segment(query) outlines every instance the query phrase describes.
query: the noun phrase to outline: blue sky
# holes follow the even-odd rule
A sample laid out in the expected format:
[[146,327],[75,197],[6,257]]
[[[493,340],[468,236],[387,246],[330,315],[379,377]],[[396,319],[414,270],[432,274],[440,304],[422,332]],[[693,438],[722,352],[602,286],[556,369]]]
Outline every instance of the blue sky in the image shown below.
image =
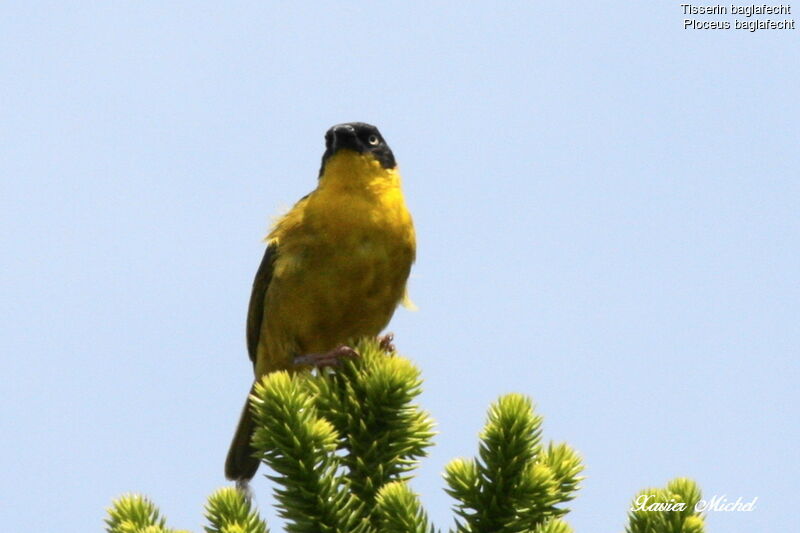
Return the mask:
[[[391,325],[398,347],[421,367],[427,384],[421,402],[438,422],[439,437],[413,484],[439,527],[452,525],[451,501],[442,490],[442,467],[455,456],[471,455],[489,403],[512,390],[533,396],[544,419],[545,438],[568,442],[585,457],[587,479],[568,519],[577,531],[622,531],[630,499],[639,490],[682,475],[696,478],[706,494],[759,499],[752,513],[712,513],[709,532],[797,531],[798,422],[800,124],[800,32],[684,31],[679,2],[432,3],[421,9],[398,3],[293,6],[270,3],[117,2],[5,2],[0,9],[0,241],[0,291],[2,397],[0,515],[6,531],[98,531],[111,498],[133,490],[153,497],[173,526],[200,531],[204,499],[221,484],[223,458],[251,377],[243,339],[248,292],[271,218],[314,187],[325,130],[336,122],[360,120],[378,124],[398,158],[418,232],[419,251],[410,286],[419,312],[398,311]],[[254,483],[260,507],[277,531],[268,484],[262,477]]]

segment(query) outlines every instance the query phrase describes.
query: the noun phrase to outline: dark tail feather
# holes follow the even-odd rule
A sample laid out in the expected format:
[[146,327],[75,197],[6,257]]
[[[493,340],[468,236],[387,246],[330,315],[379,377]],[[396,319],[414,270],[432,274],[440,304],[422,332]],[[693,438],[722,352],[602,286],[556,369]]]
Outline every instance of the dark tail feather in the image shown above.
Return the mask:
[[253,456],[255,452],[250,443],[255,428],[248,397],[244,407],[225,462],[225,475],[227,479],[237,481],[237,485],[241,483],[246,484],[255,474],[259,465],[259,459]]

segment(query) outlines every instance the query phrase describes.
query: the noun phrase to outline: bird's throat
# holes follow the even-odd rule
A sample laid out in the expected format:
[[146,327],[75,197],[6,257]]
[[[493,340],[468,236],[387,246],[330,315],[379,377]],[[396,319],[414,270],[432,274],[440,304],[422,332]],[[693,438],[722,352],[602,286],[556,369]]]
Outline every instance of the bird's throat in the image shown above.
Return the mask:
[[320,178],[318,187],[320,191],[326,190],[346,191],[350,193],[362,192],[366,194],[372,193],[380,195],[392,189],[400,189],[400,177],[396,168],[388,169],[384,168],[376,158],[369,154],[364,154],[345,149],[339,151],[329,158],[325,165],[324,171]]

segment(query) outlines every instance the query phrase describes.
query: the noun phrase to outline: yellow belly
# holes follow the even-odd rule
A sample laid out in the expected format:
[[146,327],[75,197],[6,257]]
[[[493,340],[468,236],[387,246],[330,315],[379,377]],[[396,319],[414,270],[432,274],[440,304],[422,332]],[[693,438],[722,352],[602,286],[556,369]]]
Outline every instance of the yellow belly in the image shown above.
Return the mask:
[[309,216],[280,242],[274,273],[265,297],[264,313],[256,366],[256,376],[278,369],[290,368],[294,357],[304,354],[325,352],[358,337],[376,335],[387,325],[404,294],[406,281],[414,258],[414,237],[410,217],[402,204],[399,216],[382,206],[359,205],[352,197],[347,206],[337,210],[335,203],[328,201],[323,219]]

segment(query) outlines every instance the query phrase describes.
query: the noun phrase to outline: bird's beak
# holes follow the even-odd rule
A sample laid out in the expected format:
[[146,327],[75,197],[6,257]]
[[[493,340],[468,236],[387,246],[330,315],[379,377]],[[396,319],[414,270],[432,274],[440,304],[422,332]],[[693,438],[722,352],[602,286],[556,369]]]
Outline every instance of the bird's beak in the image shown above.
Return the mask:
[[340,124],[332,127],[333,139],[333,150],[334,152],[340,149],[347,148],[356,151],[360,151],[355,134],[355,129],[350,124]]

